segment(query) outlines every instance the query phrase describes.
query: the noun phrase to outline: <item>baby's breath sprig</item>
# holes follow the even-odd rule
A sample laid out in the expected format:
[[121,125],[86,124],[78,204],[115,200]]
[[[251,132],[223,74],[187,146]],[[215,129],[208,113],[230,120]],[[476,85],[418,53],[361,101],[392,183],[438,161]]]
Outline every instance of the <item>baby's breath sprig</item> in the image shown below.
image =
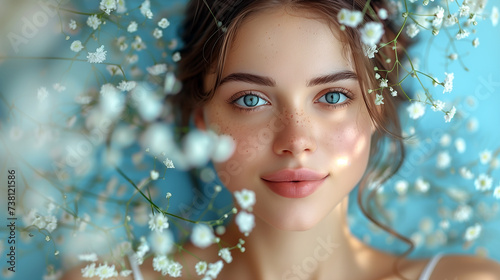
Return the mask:
[[[456,111],[455,107],[445,109],[445,105],[442,101],[437,100],[425,84],[422,78],[429,80],[435,86],[443,86],[443,93],[450,93],[453,88],[454,73],[445,73],[444,81],[440,82],[434,76],[419,69],[414,65],[412,57],[402,45],[398,43],[405,30],[408,38],[413,38],[425,31],[429,31],[432,35],[430,40],[442,33],[450,40],[445,50],[445,55],[450,60],[458,60],[463,69],[468,70],[458,52],[455,41],[463,40],[475,32],[475,28],[478,23],[477,19],[484,18],[485,1],[476,0],[464,0],[461,4],[457,1],[444,1],[445,8],[439,3],[426,0],[422,3],[411,0],[405,0],[400,2],[390,1],[389,5],[394,11],[392,15],[388,17],[385,8],[375,13],[368,0],[361,11],[342,9],[338,15],[338,20],[341,25],[341,30],[348,28],[359,28],[365,55],[369,58],[374,58],[377,53],[384,56],[381,50],[385,48],[391,48],[394,53],[395,61],[385,58],[385,63],[393,65],[386,70],[376,69],[376,78],[379,82],[379,87],[370,89],[368,93],[376,93],[375,100],[376,105],[384,104],[384,94],[387,88],[392,96],[398,96],[397,87],[410,102],[416,102],[433,107],[433,111],[442,111],[446,122],[450,122]],[[425,97],[420,96],[412,97],[406,93],[401,84],[409,77],[415,78],[424,91]],[[383,25],[383,20],[389,20],[398,25],[399,28],[394,38],[387,42],[380,41],[384,34]],[[416,119],[423,115],[425,107],[420,105],[409,105],[410,117]],[[399,81],[394,84],[388,84],[388,75],[396,71]],[[493,6],[491,18],[494,26],[498,20],[498,9]],[[367,12],[376,20],[362,24],[362,20]],[[410,67],[406,67],[399,56],[399,52],[403,53]],[[476,38],[472,40],[472,47],[477,47],[480,39]],[[454,2],[455,7],[450,7],[450,2]],[[404,75],[400,77],[401,69]]]

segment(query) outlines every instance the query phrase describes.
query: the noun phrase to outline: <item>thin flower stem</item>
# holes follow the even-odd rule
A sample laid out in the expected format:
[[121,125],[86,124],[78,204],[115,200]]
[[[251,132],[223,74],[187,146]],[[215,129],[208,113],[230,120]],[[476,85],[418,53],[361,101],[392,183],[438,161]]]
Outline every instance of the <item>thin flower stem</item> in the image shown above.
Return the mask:
[[141,191],[138,187],[121,169],[117,167],[115,167],[115,168],[121,176],[131,184],[141,195],[144,198],[148,201],[155,210],[166,215],[174,217],[184,221],[196,224],[203,223],[208,223],[210,222],[204,221],[196,221],[185,218],[168,212],[164,211],[159,207],[149,198]]
[[[454,43],[454,41],[450,34],[449,35],[448,29],[445,29],[445,33],[446,33],[450,40],[450,43],[455,52],[458,53],[458,51]],[[458,60],[460,64],[463,68],[464,70],[468,72],[469,70],[465,65],[462,59],[461,60],[461,56],[458,56]]]
[[83,15],[91,16],[95,14],[99,16],[101,16],[106,13],[102,12],[97,14],[95,13],[88,13],[72,10],[66,8],[62,8],[58,6],[50,5],[48,5],[48,6],[58,10],[61,11],[63,11],[69,13]]

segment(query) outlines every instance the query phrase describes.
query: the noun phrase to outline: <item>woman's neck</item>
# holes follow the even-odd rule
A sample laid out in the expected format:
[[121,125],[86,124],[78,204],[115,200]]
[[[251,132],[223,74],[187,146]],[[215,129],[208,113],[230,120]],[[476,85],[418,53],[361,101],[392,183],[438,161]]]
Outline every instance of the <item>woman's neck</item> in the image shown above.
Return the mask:
[[[346,221],[347,197],[327,216],[313,228],[306,231],[285,231],[277,229],[256,217],[256,226],[245,242],[246,252],[242,254],[236,253],[234,260],[235,264],[228,266],[234,268],[227,270],[241,273],[241,269],[248,269],[250,279],[332,279],[332,273],[339,279],[348,279],[340,277],[345,273],[353,277],[353,268],[363,269],[362,264],[366,262],[365,246],[350,234]],[[238,235],[236,227],[233,223],[228,230],[229,235]]]

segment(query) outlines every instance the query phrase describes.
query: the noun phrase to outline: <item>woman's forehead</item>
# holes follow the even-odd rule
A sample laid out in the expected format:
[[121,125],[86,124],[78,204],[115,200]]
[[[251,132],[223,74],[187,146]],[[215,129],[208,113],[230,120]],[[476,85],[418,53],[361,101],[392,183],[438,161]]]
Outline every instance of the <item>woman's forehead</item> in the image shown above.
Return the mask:
[[242,23],[236,31],[234,39],[230,44],[224,67],[223,77],[234,72],[255,72],[275,78],[277,82],[289,80],[295,81],[299,79],[305,80],[326,73],[345,71],[355,71],[349,55],[345,55],[345,44],[339,41],[337,32],[326,21],[308,16],[301,16],[297,11],[291,12],[284,9],[272,9],[253,14]]

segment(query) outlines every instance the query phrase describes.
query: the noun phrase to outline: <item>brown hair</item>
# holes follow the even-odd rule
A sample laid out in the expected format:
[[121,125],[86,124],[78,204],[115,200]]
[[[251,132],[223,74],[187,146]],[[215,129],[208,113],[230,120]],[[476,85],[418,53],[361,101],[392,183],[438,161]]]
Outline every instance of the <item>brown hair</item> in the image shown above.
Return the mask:
[[[180,52],[183,59],[178,63],[177,77],[183,84],[182,92],[172,97],[184,126],[187,124],[194,110],[212,98],[220,82],[227,52],[240,26],[250,15],[266,9],[284,6],[295,10],[308,10],[328,21],[331,27],[340,28],[336,15],[342,8],[362,11],[367,1],[359,0],[346,1],[331,0],[191,0],[187,7],[185,20],[182,27],[181,34],[184,45]],[[358,202],[363,213],[374,223],[411,246],[402,258],[411,252],[413,245],[411,241],[373,218],[363,205],[363,193],[368,181],[383,182],[395,173],[402,163],[404,156],[404,149],[401,134],[401,128],[397,112],[398,104],[403,100],[402,96],[392,97],[388,92],[384,92],[384,104],[380,106],[375,105],[374,98],[375,93],[369,93],[368,88],[378,88],[374,67],[383,70],[392,67],[397,55],[390,46],[380,49],[373,59],[369,59],[364,55],[359,30],[347,27],[340,35],[340,39],[346,47],[345,54],[351,56],[359,80],[363,98],[367,107],[369,114],[377,129],[373,136],[369,166],[360,187],[358,194]],[[362,22],[379,21],[375,11],[385,6],[383,0],[372,0]],[[385,30],[382,42],[388,42],[394,38],[396,34],[388,22],[383,22]],[[204,79],[210,72],[215,72],[216,76],[214,87],[207,92],[204,89]],[[397,72],[393,71],[386,77],[391,85],[397,82],[396,78]],[[402,42],[403,38],[398,38],[398,51],[402,50],[408,42]],[[375,192],[376,188],[370,192],[370,198]],[[383,165],[383,161],[393,163]],[[396,273],[402,277],[398,272],[396,263]],[[386,63],[389,59],[393,63]]]

